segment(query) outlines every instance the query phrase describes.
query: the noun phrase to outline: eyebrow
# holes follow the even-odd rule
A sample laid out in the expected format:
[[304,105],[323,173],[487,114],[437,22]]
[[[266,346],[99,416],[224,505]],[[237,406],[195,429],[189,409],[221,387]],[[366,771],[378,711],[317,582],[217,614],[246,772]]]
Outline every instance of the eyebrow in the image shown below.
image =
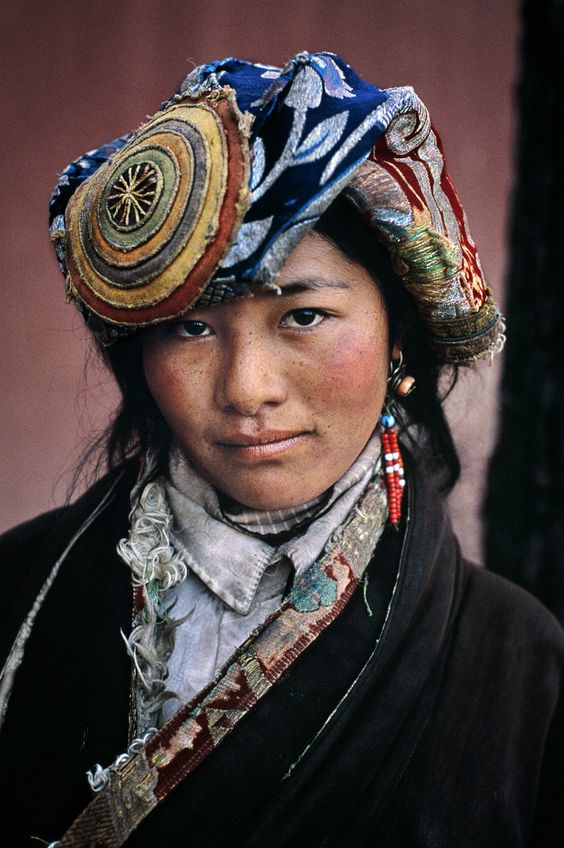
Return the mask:
[[301,278],[295,281],[291,281],[284,285],[279,287],[282,296],[288,296],[307,291],[326,289],[325,288],[346,290],[351,289],[351,284],[345,280],[333,279],[328,279],[324,277],[313,276],[305,278]]

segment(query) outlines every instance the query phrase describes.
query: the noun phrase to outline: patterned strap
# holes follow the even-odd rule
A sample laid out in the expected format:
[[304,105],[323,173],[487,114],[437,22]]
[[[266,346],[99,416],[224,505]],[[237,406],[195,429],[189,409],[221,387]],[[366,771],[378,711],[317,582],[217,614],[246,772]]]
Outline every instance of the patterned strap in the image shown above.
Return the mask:
[[387,501],[382,479],[378,477],[370,484],[346,525],[337,532],[331,547],[322,558],[297,580],[287,599],[233,655],[213,682],[180,710],[145,746],[118,769],[109,784],[97,794],[57,844],[61,848],[118,848],[149,813],[191,772],[203,761],[253,708],[301,654],[343,610],[368,565],[386,519]]

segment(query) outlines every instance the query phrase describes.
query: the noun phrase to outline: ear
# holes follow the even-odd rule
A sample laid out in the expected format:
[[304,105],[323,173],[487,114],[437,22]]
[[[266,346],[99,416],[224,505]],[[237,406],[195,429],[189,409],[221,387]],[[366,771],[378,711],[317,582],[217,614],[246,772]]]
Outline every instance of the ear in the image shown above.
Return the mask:
[[401,344],[398,340],[396,340],[393,345],[391,355],[393,360],[395,360],[399,359],[402,351]]

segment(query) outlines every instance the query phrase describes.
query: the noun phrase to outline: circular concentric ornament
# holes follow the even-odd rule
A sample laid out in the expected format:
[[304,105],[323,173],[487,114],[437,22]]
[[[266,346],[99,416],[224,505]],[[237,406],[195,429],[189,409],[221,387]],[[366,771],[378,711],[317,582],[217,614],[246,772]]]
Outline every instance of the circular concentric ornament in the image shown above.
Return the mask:
[[66,249],[69,291],[105,322],[133,328],[163,321],[185,313],[208,283],[236,235],[249,203],[248,181],[249,161],[248,138],[250,122],[238,109],[232,90],[224,87],[196,100],[180,99],[145,123],[130,141],[77,189],[66,209]]
[[109,231],[112,227],[121,232],[130,232],[142,228],[154,211],[162,192],[164,180],[160,166],[151,158],[141,152],[133,156],[140,161],[127,162],[122,165],[112,182],[110,179],[104,195],[103,207],[109,220]]

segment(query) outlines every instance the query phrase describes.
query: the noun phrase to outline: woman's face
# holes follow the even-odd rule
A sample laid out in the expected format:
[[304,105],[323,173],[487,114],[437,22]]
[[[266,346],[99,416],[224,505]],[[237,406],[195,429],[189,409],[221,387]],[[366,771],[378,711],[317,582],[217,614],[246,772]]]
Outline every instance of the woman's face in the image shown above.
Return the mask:
[[366,269],[344,255],[337,247],[312,231],[293,250],[277,280],[282,296],[266,289],[221,305],[191,310],[185,318],[148,331],[144,348],[144,368],[148,386],[182,451],[202,476],[220,491],[246,506],[258,509],[285,508],[303,504],[327,490],[347,470],[361,452],[376,426],[385,395],[388,358],[388,323],[382,296]]

